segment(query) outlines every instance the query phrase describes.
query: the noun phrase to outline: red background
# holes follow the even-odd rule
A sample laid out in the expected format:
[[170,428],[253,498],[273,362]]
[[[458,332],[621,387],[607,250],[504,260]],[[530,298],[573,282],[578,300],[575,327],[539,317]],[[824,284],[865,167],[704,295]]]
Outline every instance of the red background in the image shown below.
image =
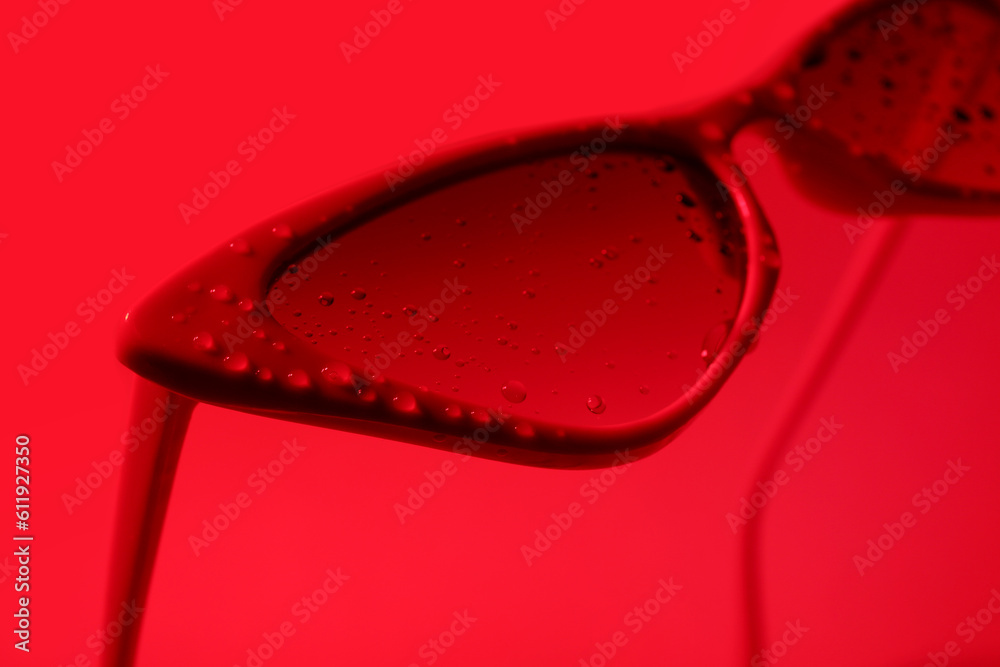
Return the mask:
[[[117,479],[115,474],[70,514],[61,499],[116,448],[127,423],[132,374],[113,357],[116,330],[130,305],[177,269],[269,213],[387,164],[439,126],[445,109],[474,91],[477,77],[492,74],[503,86],[448,139],[449,144],[511,129],[612,113],[641,112],[718,93],[745,80],[842,3],[756,0],[681,74],[670,56],[732,2],[668,3],[589,0],[553,31],[545,16],[556,0],[494,4],[413,1],[349,64],[338,46],[384,2],[240,4],[221,21],[210,0],[170,5],[70,1],[17,52],[2,49],[7,142],[0,260],[7,275],[3,447],[12,462],[14,435],[30,433],[33,445],[32,653],[20,654],[6,630],[2,664],[69,665],[80,654],[95,659],[86,639],[100,628]],[[738,541],[724,520],[752,485],[777,396],[797,364],[851,251],[839,217],[803,200],[772,160],[753,181],[781,244],[785,267],[780,281],[802,298],[774,326],[705,413],[672,446],[633,467],[529,568],[519,550],[574,500],[591,473],[522,469],[485,461],[467,463],[403,526],[392,508],[453,454],[199,407],[180,464],[147,612],[139,665],[246,665],[247,651],[286,620],[299,629],[265,665],[425,665],[418,649],[466,609],[478,621],[436,662],[443,665],[577,665],[623,626],[623,616],[671,578],[684,588],[611,661],[619,666],[747,664]],[[790,447],[815,434],[821,417],[835,416],[845,427],[753,520],[764,522],[765,637],[779,640],[786,620],[810,628],[782,664],[920,665],[951,640],[962,650],[951,664],[979,664],[1000,653],[1000,618],[966,644],[955,632],[959,621],[983,608],[1000,581],[996,480],[999,475],[996,330],[1000,283],[990,283],[961,311],[953,312],[944,295],[1000,248],[1000,227],[977,220],[914,219],[887,277]],[[214,542],[195,557],[187,538],[247,486],[247,478],[293,438],[307,450]],[[237,152],[237,144],[266,124],[275,106],[297,117],[190,225],[177,209]],[[972,470],[862,577],[852,560],[957,458]],[[938,308],[949,308],[953,320],[896,374],[885,357]],[[16,369],[72,319],[83,331],[26,387]],[[106,116],[116,129],[60,183],[51,165]],[[304,625],[290,609],[339,566],[351,579]],[[125,120],[116,118],[110,104],[157,65],[170,74]],[[136,278],[88,325],[76,309],[123,267]],[[11,0],[0,13],[5,34],[39,9],[35,1]],[[0,571],[5,628],[15,605],[12,576]]]

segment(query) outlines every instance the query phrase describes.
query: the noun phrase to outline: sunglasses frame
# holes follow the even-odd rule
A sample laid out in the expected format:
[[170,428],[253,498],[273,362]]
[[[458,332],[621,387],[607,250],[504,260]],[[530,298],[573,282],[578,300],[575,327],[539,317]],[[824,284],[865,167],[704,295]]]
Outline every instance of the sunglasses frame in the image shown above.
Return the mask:
[[[119,345],[119,358],[138,375],[193,400],[260,415],[382,437],[448,450],[454,441],[483,425],[468,414],[484,406],[459,404],[465,415],[459,420],[444,418],[444,406],[457,402],[380,376],[360,397],[353,384],[313,373],[303,387],[301,360],[319,361],[314,367],[340,362],[296,337],[269,315],[268,290],[283,267],[324,237],[334,238],[384,212],[439,188],[528,159],[567,154],[608,127],[603,120],[472,142],[429,157],[413,176],[389,190],[382,171],[300,203],[261,222],[176,275],[128,313]],[[746,282],[734,323],[720,350],[738,350],[734,355],[721,355],[705,368],[709,382],[680,394],[671,404],[643,419],[624,426],[574,427],[514,416],[504,422],[476,452],[475,456],[531,466],[562,468],[596,468],[611,465],[623,448],[639,458],[662,448],[718,391],[757,336],[756,326],[768,305],[777,278],[778,254],[771,229],[746,184],[726,188],[746,242]],[[613,149],[662,154],[678,161],[702,166],[720,184],[732,168],[720,144],[692,131],[690,118],[625,121]],[[273,378],[265,382],[251,372],[227,371],[220,343],[232,341],[234,321],[248,313],[237,304],[259,304],[253,309],[266,315],[254,336],[237,337],[252,359],[273,372]],[[400,391],[422,396],[419,414],[405,414],[392,408],[392,399]],[[186,316],[180,327],[163,321],[163,304]],[[191,344],[192,334],[214,342],[209,354]],[[526,422],[537,437],[525,437],[518,426]],[[217,293],[229,297],[218,301],[208,290],[224,285]],[[360,368],[349,368],[355,376],[365,378]],[[233,247],[249,248],[249,254],[234,252]],[[286,381],[292,373],[300,382]]]

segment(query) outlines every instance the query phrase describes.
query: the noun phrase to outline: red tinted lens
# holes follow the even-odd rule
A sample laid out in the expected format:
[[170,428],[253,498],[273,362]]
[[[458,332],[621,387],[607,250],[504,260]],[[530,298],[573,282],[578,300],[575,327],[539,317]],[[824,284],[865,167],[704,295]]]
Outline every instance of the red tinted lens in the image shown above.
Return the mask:
[[811,116],[813,123],[843,142],[852,153],[887,160],[912,186],[933,185],[988,192],[1000,192],[1000,134],[998,130],[1000,107],[1000,21],[996,9],[984,3],[936,0],[909,0],[862,13],[819,40],[806,54],[795,82],[801,119]]
[[[396,408],[418,410],[427,391],[454,402],[452,416],[463,420],[471,409],[501,407],[515,416],[581,427],[624,424],[651,415],[681,397],[683,385],[693,385],[706,366],[702,353],[705,340],[720,341],[737,310],[744,286],[745,248],[736,213],[723,200],[710,171],[700,166],[650,154],[610,151],[591,159],[567,154],[524,162],[443,187],[365,222],[335,240],[339,245],[327,261],[301,256],[271,284],[272,302],[280,291],[287,300],[275,310],[276,321],[316,348],[318,358],[337,359],[335,381],[356,383],[359,388],[384,378],[419,388]],[[349,379],[344,364],[364,371]]]

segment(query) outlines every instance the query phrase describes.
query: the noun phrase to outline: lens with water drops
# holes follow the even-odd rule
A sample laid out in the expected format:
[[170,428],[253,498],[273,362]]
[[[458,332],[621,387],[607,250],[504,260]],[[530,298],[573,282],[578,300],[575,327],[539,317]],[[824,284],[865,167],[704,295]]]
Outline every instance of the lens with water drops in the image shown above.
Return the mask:
[[[272,298],[275,319],[324,359],[313,368],[300,369],[316,378],[317,389],[336,397],[342,386],[352,387],[352,372],[393,383],[380,400],[372,387],[362,387],[357,397],[364,402],[382,402],[402,420],[417,414],[471,429],[491,410],[516,416],[503,428],[536,438],[547,432],[535,419],[564,428],[574,427],[613,426],[647,418],[677,398],[704,373],[706,334],[738,312],[748,260],[739,218],[730,201],[722,200],[711,172],[694,162],[664,154],[609,150],[590,161],[598,179],[588,178],[570,162],[571,149],[563,156],[528,161],[463,179],[383,213],[336,236],[337,258],[308,271],[310,290],[289,291],[279,276],[273,284],[287,299]],[[564,171],[574,176],[556,196],[543,189]],[[289,365],[298,360],[290,345],[280,356]],[[326,298],[336,295],[356,307],[339,308]],[[651,377],[657,378],[657,392],[646,389]],[[303,266],[308,254],[291,260]]]

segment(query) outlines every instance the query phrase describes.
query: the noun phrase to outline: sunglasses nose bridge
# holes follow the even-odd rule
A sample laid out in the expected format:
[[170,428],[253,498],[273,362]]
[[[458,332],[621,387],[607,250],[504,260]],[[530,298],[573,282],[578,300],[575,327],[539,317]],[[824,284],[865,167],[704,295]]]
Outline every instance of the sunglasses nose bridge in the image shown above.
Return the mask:
[[702,152],[719,154],[728,151],[733,140],[741,131],[755,124],[780,118],[795,96],[794,90],[789,84],[768,82],[755,87],[734,92],[719,98],[669,110],[663,117],[662,123],[679,136],[685,137]]

